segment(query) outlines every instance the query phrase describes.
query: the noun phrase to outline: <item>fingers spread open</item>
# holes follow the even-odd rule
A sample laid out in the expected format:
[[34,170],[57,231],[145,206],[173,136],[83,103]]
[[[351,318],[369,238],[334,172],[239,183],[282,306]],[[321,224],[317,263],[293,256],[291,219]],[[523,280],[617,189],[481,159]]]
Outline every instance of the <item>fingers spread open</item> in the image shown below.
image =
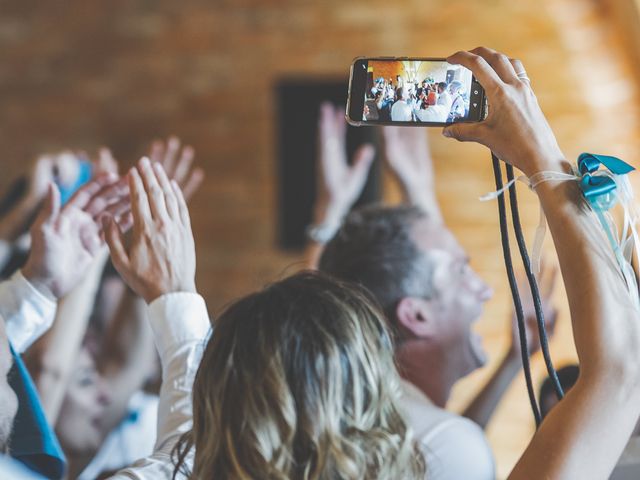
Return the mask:
[[148,199],[150,210],[153,218],[160,219],[167,217],[167,208],[165,202],[165,197],[159,184],[150,161],[147,157],[143,157],[140,161],[138,167],[140,174]]

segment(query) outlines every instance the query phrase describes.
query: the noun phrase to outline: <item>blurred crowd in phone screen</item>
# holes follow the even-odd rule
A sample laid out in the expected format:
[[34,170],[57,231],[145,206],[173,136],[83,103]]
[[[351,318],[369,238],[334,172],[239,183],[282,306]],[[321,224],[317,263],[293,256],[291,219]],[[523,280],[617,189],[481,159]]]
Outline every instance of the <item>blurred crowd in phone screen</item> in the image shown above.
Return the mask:
[[393,79],[376,78],[366,96],[363,121],[371,121],[428,122],[451,123],[467,117],[469,108],[469,100],[461,82],[456,80],[449,82],[436,82],[430,78],[425,79],[421,82],[410,82],[397,75],[394,83]]

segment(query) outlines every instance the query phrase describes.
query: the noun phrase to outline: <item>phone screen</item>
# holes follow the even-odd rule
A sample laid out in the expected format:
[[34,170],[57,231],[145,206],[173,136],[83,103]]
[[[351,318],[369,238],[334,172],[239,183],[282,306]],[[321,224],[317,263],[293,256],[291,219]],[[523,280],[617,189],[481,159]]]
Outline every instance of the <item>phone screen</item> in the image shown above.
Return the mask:
[[443,125],[455,122],[478,121],[482,119],[484,96],[484,92],[473,76],[471,71],[459,65],[453,65],[441,59],[358,59],[352,68],[349,114],[350,121],[362,125],[369,124],[398,125],[417,124]]

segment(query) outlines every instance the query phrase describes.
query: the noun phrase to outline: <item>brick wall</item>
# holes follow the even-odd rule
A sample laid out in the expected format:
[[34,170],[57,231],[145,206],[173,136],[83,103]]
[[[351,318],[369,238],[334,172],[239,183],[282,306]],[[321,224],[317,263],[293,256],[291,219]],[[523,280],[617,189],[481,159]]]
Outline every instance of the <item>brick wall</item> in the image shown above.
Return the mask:
[[[607,36],[569,36],[573,28],[600,25],[590,0],[545,0],[541,2],[489,1],[382,0],[324,1],[294,0],[217,0],[211,1],[129,0],[52,2],[25,0],[18,2],[0,1],[0,188],[25,168],[26,161],[41,151],[63,147],[93,148],[107,143],[126,165],[136,160],[151,138],[176,133],[195,147],[209,178],[191,204],[198,251],[198,284],[214,312],[231,299],[279,275],[298,269],[298,256],[275,250],[276,161],[274,88],[279,78],[306,76],[343,79],[353,58],[360,55],[446,56],[456,50],[488,44],[523,59],[542,104],[569,158],[587,148],[613,153],[638,152],[636,91],[627,85],[624,97],[612,96],[605,105],[595,106],[581,88],[581,68],[575,59],[614,78],[616,45],[612,47]],[[497,291],[480,326],[494,362],[508,338],[509,301],[498,241],[495,205],[477,202],[478,196],[492,189],[492,176],[484,148],[447,141],[435,130],[429,132],[438,175],[438,192],[448,223],[473,258],[473,265]],[[530,434],[531,424],[523,386],[519,384],[498,417],[500,427],[491,435],[501,472],[508,471]],[[537,199],[522,192],[522,219],[529,234],[537,223]],[[452,404],[461,406],[488,374],[489,368],[457,389]],[[554,343],[563,358],[571,358],[571,336],[565,307],[560,344]],[[596,59],[590,39],[596,37],[601,53]],[[576,19],[568,28],[557,21],[567,18]]]

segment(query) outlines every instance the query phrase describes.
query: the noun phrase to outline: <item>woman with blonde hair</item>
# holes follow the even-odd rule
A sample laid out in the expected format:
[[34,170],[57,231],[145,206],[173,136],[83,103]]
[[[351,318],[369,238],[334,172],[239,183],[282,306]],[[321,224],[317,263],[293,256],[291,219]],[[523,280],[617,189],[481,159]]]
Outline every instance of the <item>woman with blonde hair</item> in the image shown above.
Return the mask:
[[[181,473],[190,478],[352,479],[367,478],[424,478],[424,463],[395,405],[398,392],[398,377],[393,360],[393,349],[383,316],[368,294],[359,288],[335,281],[316,273],[307,272],[295,275],[240,300],[228,308],[216,322],[215,331],[205,350],[193,387],[193,429],[183,436],[176,450],[177,464],[174,479]],[[195,458],[192,470],[185,459],[195,447]]]

